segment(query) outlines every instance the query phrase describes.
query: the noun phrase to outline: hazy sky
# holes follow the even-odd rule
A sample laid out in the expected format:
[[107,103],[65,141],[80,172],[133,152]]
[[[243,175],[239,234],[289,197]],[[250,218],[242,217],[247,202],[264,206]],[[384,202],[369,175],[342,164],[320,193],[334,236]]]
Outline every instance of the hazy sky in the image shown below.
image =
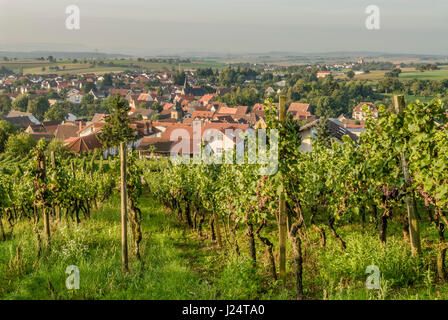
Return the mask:
[[[280,51],[303,53],[310,52],[343,51],[372,51],[406,53],[448,54],[448,0],[229,0],[0,0],[0,50],[64,50],[112,52],[141,55],[162,53],[173,54],[190,51],[206,51],[226,54]],[[72,4],[80,7],[80,30],[66,30],[65,25],[65,7]],[[380,8],[380,30],[369,30],[365,27],[366,7],[372,4]]]

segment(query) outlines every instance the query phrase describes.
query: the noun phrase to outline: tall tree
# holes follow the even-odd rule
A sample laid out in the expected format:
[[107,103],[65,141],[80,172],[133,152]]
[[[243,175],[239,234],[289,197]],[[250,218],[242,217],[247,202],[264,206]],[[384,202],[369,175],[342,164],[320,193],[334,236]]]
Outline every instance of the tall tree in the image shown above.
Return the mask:
[[350,70],[346,73],[348,74],[346,74],[349,79],[353,79],[355,75],[355,74],[353,70]]
[[68,111],[62,103],[56,103],[52,106],[51,106],[45,114],[45,119],[48,120],[57,120],[61,121],[65,120],[68,115]]
[[17,130],[17,128],[8,122],[4,120],[1,120],[0,123],[0,153],[4,151],[6,143],[10,135],[15,133]]
[[19,111],[23,111],[23,112],[27,110],[27,108],[29,101],[29,95],[27,94],[20,94],[12,103],[12,109],[15,110]]
[[321,117],[318,122],[316,137],[317,142],[326,147],[329,148],[331,147],[331,134],[328,123],[328,119],[325,117]]
[[127,272],[129,270],[128,263],[127,227],[127,195],[126,152],[126,143],[135,139],[133,131],[129,126],[129,121],[128,114],[130,108],[126,101],[121,96],[117,95],[112,98],[110,107],[111,115],[105,119],[106,123],[103,128],[100,137],[104,148],[119,146],[120,153],[121,183],[120,189],[121,191],[121,220],[122,226],[121,230],[122,242],[122,264],[123,270]]
[[184,71],[179,71],[175,72],[173,77],[174,79],[174,84],[177,85],[183,85],[185,81],[186,76]]
[[0,96],[0,113],[5,113],[10,110],[11,110],[11,101],[8,95],[3,94],[1,95]]
[[128,113],[131,110],[125,99],[118,95],[111,97],[109,108],[111,112],[110,116],[105,119],[106,123],[102,129],[102,133],[99,137],[102,143],[105,148],[114,147],[118,147],[121,142],[129,142],[134,140],[135,138],[133,131],[129,126],[129,122]]
[[47,97],[41,96],[31,100],[30,100],[28,105],[27,112],[31,113],[38,119],[42,121],[44,118],[45,113],[47,112],[50,107]]

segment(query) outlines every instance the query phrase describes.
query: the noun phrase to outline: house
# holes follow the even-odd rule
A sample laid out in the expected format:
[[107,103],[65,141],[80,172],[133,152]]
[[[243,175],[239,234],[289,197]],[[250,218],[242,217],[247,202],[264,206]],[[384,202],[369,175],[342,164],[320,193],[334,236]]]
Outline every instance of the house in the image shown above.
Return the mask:
[[275,91],[272,87],[268,87],[265,91],[266,96],[267,95],[270,95],[274,93],[275,93]]
[[316,75],[318,79],[319,78],[324,78],[331,75],[331,71],[317,71]]
[[109,89],[109,95],[119,95],[125,98],[130,92],[130,90],[126,89],[111,89],[113,88]]
[[230,116],[236,121],[241,120],[239,119],[245,118],[247,111],[248,107],[246,106],[228,107],[225,105],[221,105],[217,111],[216,112],[215,117],[224,116]]
[[77,132],[80,137],[86,136],[92,134],[96,133],[95,134],[99,133],[102,128],[105,124],[105,122],[92,122]]
[[265,106],[262,104],[258,103],[254,105],[252,109],[252,111],[263,111],[264,113]]
[[83,97],[84,97],[85,93],[81,92],[72,92],[74,93],[69,93],[67,96],[67,100],[72,103],[76,104],[80,104]]
[[163,110],[167,110],[171,109],[174,105],[173,103],[167,103],[163,106]]
[[155,136],[158,132],[159,134],[160,130],[153,126],[152,121],[148,120],[138,120],[130,124],[130,128],[132,128],[138,137],[141,138],[148,136]]
[[82,124],[80,121],[79,125],[74,123],[68,122],[66,123],[60,124],[57,128],[55,132],[55,137],[56,139],[65,140],[72,138],[78,137],[78,131],[82,129]]
[[66,116],[65,121],[72,121],[72,122],[77,120],[77,116],[69,112],[67,115],[67,118]]
[[134,110],[133,110],[130,115],[135,118],[138,118],[140,115],[143,120],[150,120],[152,115],[155,113],[154,110],[150,109],[144,109],[138,108]]
[[202,96],[199,101],[201,104],[205,106],[209,104],[214,101],[215,95],[213,94],[207,94],[203,96]]
[[194,120],[209,120],[213,118],[214,112],[210,110],[194,110],[191,115],[191,118]]
[[286,85],[286,80],[282,80],[277,82],[276,81],[275,85],[281,87],[285,87]]
[[[301,144],[298,150],[305,152],[311,152],[313,148],[312,147],[312,139],[316,137],[318,125],[322,118],[321,118],[307,124],[301,127],[299,131],[301,138]],[[358,141],[358,135],[354,134],[344,127],[342,123],[336,119],[330,118],[326,120],[328,128],[331,134],[331,138],[333,142],[337,142],[342,144],[342,137],[346,135],[350,137],[354,141]]]
[[149,102],[153,102],[154,100],[154,99],[151,94],[147,93],[143,93],[139,94],[139,95],[137,99],[139,101]]
[[141,142],[137,148],[140,156],[144,155],[146,156],[159,158],[157,157],[168,157],[175,142],[165,138],[155,137],[144,137]]
[[313,116],[310,112],[309,107],[310,109],[310,104],[306,103],[305,103],[293,102],[295,103],[291,103],[287,111],[288,113],[292,114],[294,119],[299,120],[306,120],[310,119],[315,120],[315,116]]
[[92,118],[91,122],[99,122],[104,121],[107,116],[109,116],[109,114],[99,113],[95,113],[93,117]]
[[[361,102],[353,109],[352,118],[358,120],[366,120],[368,116],[369,111],[370,112],[372,113],[374,118],[378,118],[378,110],[376,106],[371,102]],[[367,106],[367,111],[363,111],[363,106]]]
[[45,127],[44,128],[43,124],[30,124],[25,130],[26,133],[39,133],[46,132]]
[[207,151],[208,151],[215,155],[221,155],[224,151],[229,150],[235,150],[235,146],[238,140],[238,131],[244,132],[248,129],[248,125],[242,125],[232,124],[225,126],[222,124],[216,123],[216,126],[213,124],[204,125],[204,128],[202,137],[203,141],[206,141],[205,147]]
[[154,99],[152,95],[148,93],[140,93],[142,94],[133,95],[129,95],[125,98],[129,101],[129,106],[131,106],[131,108],[136,108],[139,106],[143,105],[147,108],[151,107],[155,100]]
[[[40,124],[40,121],[31,114],[32,113],[18,111],[14,110],[12,110],[8,112],[8,113],[5,120],[13,124],[15,124],[23,127],[28,127],[29,124]],[[25,124],[27,125],[22,125]]]
[[184,88],[183,86],[182,93],[184,95],[191,95],[195,97],[199,97],[207,94],[209,92],[203,88],[197,86],[193,87],[192,87],[188,84],[187,77],[185,77]]
[[42,126],[43,126],[46,132],[53,134],[55,133],[58,127],[62,122],[62,121],[57,120],[54,120],[50,121],[46,121],[42,122]]
[[65,140],[65,145],[74,152],[78,153],[87,152],[88,152],[95,149],[101,149],[102,145],[95,133],[87,135],[78,137],[69,138]]
[[[161,139],[152,141],[157,141],[172,142],[170,151],[175,154],[192,156],[201,152],[201,145],[204,145],[203,149],[212,154],[218,155],[222,154],[225,150],[234,149],[239,138],[239,134],[244,132],[250,127],[246,124],[208,123],[197,121],[192,125],[176,124],[164,124],[164,131],[159,133],[156,137]],[[144,149],[143,145],[144,141],[151,141],[144,138],[139,148]],[[158,123],[157,127],[163,130]],[[199,127],[196,125],[200,123]]]
[[366,131],[366,125],[365,121],[361,120],[357,120],[345,119],[342,120],[338,118],[337,120],[340,121],[340,125],[342,126],[352,133],[358,136],[359,137],[362,133]]

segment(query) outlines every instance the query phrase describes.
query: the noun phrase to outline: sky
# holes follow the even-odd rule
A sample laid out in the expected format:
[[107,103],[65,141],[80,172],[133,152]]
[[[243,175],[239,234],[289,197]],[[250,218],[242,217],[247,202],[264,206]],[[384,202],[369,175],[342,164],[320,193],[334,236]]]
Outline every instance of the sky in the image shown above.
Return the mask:
[[[0,0],[0,51],[22,51],[45,50],[68,51],[93,51],[130,54],[142,56],[163,54],[174,55],[192,52],[206,52],[224,54],[264,53],[276,51],[293,53],[365,51],[399,53],[432,54],[448,55],[448,0],[227,0]],[[70,30],[66,29],[66,8],[70,5],[77,5],[80,11],[80,30]],[[368,30],[364,24],[369,15],[365,11],[368,5],[375,5],[379,8],[380,30]]]

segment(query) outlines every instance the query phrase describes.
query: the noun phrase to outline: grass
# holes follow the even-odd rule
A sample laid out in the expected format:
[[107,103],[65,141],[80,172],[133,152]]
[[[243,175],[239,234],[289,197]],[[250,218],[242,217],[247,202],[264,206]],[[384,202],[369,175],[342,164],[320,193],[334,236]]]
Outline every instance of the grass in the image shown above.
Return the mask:
[[[144,222],[143,226],[144,236],[142,248],[143,265],[131,256],[130,263],[131,272],[127,274],[121,272],[119,206],[119,202],[115,199],[94,213],[91,219],[85,220],[79,226],[63,227],[57,231],[53,229],[52,249],[37,261],[34,236],[29,226],[23,224],[15,228],[13,239],[0,243],[0,262],[1,266],[0,287],[0,298],[5,299],[211,299],[215,297],[215,291],[192,270],[181,248],[176,245],[183,238],[182,229],[177,227],[171,217],[165,215],[161,207],[146,199],[143,202]],[[68,291],[65,286],[65,268],[70,265],[77,265],[80,270],[80,290]],[[18,259],[16,252],[20,244],[21,253]]]
[[399,77],[403,80],[417,79],[424,80],[439,80],[448,79],[448,68],[447,66],[443,66],[438,70],[434,70],[421,72],[414,69],[415,70],[406,71],[402,72]]
[[[414,68],[402,68],[402,73],[400,73],[399,78],[401,80],[409,80],[413,79],[426,80],[439,80],[448,79],[448,66],[441,66],[439,70],[435,70],[422,72],[418,71]],[[363,74],[355,75],[354,80],[366,80],[377,81],[383,79],[387,70],[373,70],[368,73]],[[335,79],[348,79],[346,75],[340,75],[335,77]]]
[[[219,250],[214,242],[189,230],[157,202],[145,196],[141,200],[143,216],[142,264],[130,253],[130,274],[121,271],[120,236],[120,209],[119,199],[115,197],[93,212],[91,219],[83,219],[80,225],[64,222],[57,228],[53,223],[51,251],[44,251],[41,257],[37,257],[35,236],[29,223],[21,222],[15,226],[13,234],[5,241],[0,241],[0,299],[215,299],[294,299],[292,260],[288,258],[288,283],[285,291],[270,275],[267,258],[263,246],[257,241],[257,268],[248,259],[248,246],[243,228],[237,234],[241,253],[238,257],[224,235],[225,248]],[[347,249],[343,251],[327,229],[327,247],[319,248],[319,236],[313,231],[306,232],[303,244],[304,270],[304,285],[306,298],[314,299],[448,299],[448,287],[438,282],[435,269],[437,233],[434,227],[425,227],[422,235],[424,254],[420,259],[413,259],[410,254],[409,245],[402,237],[400,224],[390,221],[387,246],[379,244],[377,233],[372,225],[364,229],[356,225],[339,227],[338,231],[347,244]],[[365,272],[368,265],[377,265],[381,273],[381,290],[366,290],[365,283],[367,276]],[[65,283],[67,277],[66,268],[72,264],[80,268],[80,290],[67,290]],[[272,226],[264,231],[276,244],[276,227]]]
[[[83,58],[77,63],[73,63],[71,60],[59,61],[52,63],[48,61],[32,60],[0,61],[0,67],[3,66],[17,73],[23,67],[23,74],[56,74],[60,75],[67,74],[75,74],[75,75],[87,73],[102,74],[116,72],[121,72],[127,69],[133,70],[142,69],[147,69],[151,71],[169,71],[178,70],[179,67],[183,69],[191,69],[206,68],[221,69],[225,67],[225,64],[210,60],[198,61],[193,61],[189,63],[149,62],[126,59],[128,60],[101,60],[106,64],[93,66],[88,60],[85,64]],[[59,70],[50,69],[50,67],[59,67]],[[41,69],[45,67],[45,71]]]
[[[143,221],[142,264],[130,255],[130,274],[123,273],[121,269],[120,220],[119,202],[116,197],[93,213],[91,219],[84,219],[79,226],[62,222],[62,226],[56,229],[53,223],[51,251],[45,252],[38,260],[35,237],[29,223],[20,223],[15,226],[12,238],[0,243],[0,299],[172,299],[215,299],[230,298],[253,299],[258,297],[263,280],[257,276],[248,259],[216,254],[215,244],[193,236],[159,205],[145,196],[142,200]],[[65,272],[69,265],[76,265],[80,271],[80,290],[68,290],[64,284],[68,276]],[[254,279],[258,279],[252,286],[246,287]]]
[[[373,70],[368,73],[361,74],[355,75],[353,79],[356,80],[374,80],[376,81],[382,79],[387,71],[381,70]],[[340,75],[333,77],[336,79],[343,79],[347,80],[348,79],[346,75]]]

